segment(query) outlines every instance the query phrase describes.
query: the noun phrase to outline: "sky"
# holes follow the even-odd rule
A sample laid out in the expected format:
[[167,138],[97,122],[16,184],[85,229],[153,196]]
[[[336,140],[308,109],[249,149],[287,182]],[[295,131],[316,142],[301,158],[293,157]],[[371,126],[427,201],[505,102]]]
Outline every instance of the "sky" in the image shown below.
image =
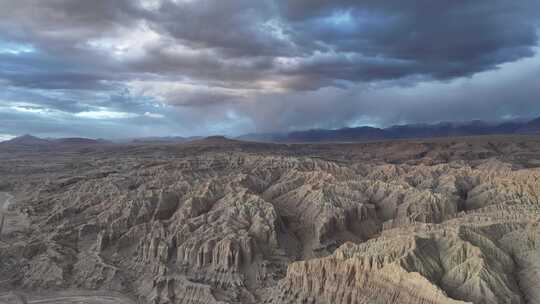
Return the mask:
[[540,0],[474,0],[333,0],[46,0],[0,0],[0,141],[25,133],[45,137],[77,136],[99,138],[116,138],[153,136],[236,135],[257,132],[281,132],[317,128],[335,128],[365,125],[383,127],[399,124],[482,119],[492,121],[540,116]]

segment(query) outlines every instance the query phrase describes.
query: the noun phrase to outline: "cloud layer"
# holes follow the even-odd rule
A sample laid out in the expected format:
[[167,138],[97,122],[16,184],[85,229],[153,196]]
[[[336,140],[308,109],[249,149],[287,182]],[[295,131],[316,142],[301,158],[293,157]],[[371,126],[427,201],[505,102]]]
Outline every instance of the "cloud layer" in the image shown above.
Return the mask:
[[512,1],[437,1],[423,0],[407,1],[241,0],[120,0],[116,1],[23,0],[0,2],[0,86],[0,133],[4,136],[26,133],[48,136],[118,137],[160,135],[188,135],[217,133],[234,134],[257,131],[279,131],[317,127],[340,127],[361,124],[387,125],[405,122],[431,122],[444,120],[495,119],[540,115],[539,89],[534,80],[540,76],[540,56],[538,52],[538,32],[540,16],[540,2],[534,0]]

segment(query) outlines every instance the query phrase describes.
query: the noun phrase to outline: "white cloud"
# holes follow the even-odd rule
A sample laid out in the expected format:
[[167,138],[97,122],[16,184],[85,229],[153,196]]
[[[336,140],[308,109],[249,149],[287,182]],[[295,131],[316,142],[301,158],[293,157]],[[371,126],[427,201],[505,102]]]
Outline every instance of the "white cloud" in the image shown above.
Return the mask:
[[10,134],[6,134],[0,133],[0,142],[9,140],[15,138],[15,136]]
[[16,55],[35,52],[35,50],[33,46],[26,44],[14,43],[4,42],[0,41],[0,54],[9,54]]
[[140,0],[140,5],[145,9],[151,11],[155,11],[159,9],[162,3],[161,2],[163,1],[159,0]]
[[118,112],[103,110],[98,110],[96,111],[88,111],[80,112],[75,114],[76,117],[92,119],[122,119],[138,117],[139,115],[134,113],[122,112]]
[[0,104],[5,102],[6,106],[0,106],[0,112],[9,113],[17,113],[35,116],[42,117],[56,118],[61,117],[68,115],[68,113],[61,111],[44,107],[36,104],[21,102],[12,102],[0,100]]
[[145,111],[144,116],[152,118],[160,119],[165,117],[164,115],[157,113],[146,112]]
[[158,44],[161,39],[161,36],[150,28],[146,22],[141,22],[134,28],[124,28],[118,31],[115,35],[102,37],[98,39],[94,39],[87,42],[89,46],[97,50],[105,52],[107,54],[112,54],[118,59],[126,59],[139,57],[144,55],[147,47]]

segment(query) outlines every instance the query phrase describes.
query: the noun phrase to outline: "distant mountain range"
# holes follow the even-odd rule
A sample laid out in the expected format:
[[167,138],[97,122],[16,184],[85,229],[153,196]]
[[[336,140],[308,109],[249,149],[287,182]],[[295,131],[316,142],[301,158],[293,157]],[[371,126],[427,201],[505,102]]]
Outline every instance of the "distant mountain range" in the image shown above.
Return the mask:
[[[463,123],[449,122],[434,124],[414,124],[393,126],[388,128],[361,127],[336,129],[337,130],[317,129],[284,133],[255,133],[243,135],[235,138],[236,140],[266,142],[294,143],[299,142],[356,142],[401,139],[413,139],[460,136],[497,135],[540,135],[540,118],[529,121],[518,121],[499,123],[488,123],[480,120]],[[95,145],[114,144],[114,142],[101,139],[75,138],[44,139],[29,135],[23,135],[0,143],[0,148],[6,147],[51,149],[57,147],[82,147]],[[218,144],[223,143],[224,137],[219,136],[203,137],[186,137],[171,136],[167,137],[148,137],[127,139],[116,141],[116,143],[141,144],[186,143],[190,142],[197,143],[201,141]]]
[[91,146],[101,144],[111,144],[111,142],[106,140],[100,139],[80,138],[72,137],[68,138],[46,139],[37,137],[30,135],[23,135],[4,142],[0,142],[0,149],[4,148],[31,149],[52,149],[60,147],[80,147]]
[[166,137],[144,137],[131,139],[124,141],[126,142],[137,143],[143,143],[147,144],[156,143],[182,143],[201,139],[205,137],[198,136],[188,137],[172,136],[168,136]]
[[459,136],[494,135],[498,134],[502,135],[517,134],[529,135],[536,134],[540,135],[540,117],[534,120],[521,122],[517,121],[498,123],[488,123],[480,120],[462,123],[448,122],[433,124],[415,124],[394,126],[387,128],[362,127],[335,129],[337,130],[317,129],[284,133],[256,133],[244,135],[236,138],[241,140],[254,141],[277,142],[355,142],[381,140],[400,139],[429,138]]

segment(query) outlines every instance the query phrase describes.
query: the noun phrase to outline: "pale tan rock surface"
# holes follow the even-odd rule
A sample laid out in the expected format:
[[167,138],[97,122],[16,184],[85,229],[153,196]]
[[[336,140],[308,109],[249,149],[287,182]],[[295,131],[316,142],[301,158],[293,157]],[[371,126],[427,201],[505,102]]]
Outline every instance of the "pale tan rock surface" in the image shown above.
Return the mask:
[[0,236],[0,291],[35,292],[54,292],[70,290],[94,290],[119,292],[144,303],[540,303],[540,171],[533,160],[540,159],[540,139],[527,137],[519,138],[478,138],[360,144],[304,145],[281,145],[248,143],[214,139],[181,145],[153,146],[112,146],[95,150],[0,154],[0,191],[12,192],[16,201],[11,210],[31,221],[27,227],[6,232]]

